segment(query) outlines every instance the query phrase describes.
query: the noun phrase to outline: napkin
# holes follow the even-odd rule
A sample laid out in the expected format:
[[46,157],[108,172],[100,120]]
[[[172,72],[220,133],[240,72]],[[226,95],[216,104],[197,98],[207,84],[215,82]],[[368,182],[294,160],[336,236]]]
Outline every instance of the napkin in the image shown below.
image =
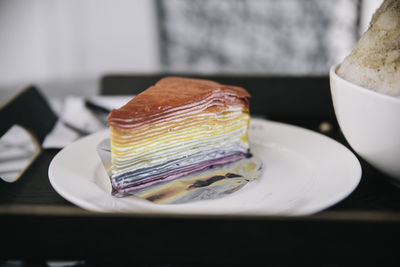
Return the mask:
[[38,148],[33,141],[31,135],[25,129],[17,125],[15,125],[5,133],[0,139],[0,178],[7,182],[15,182],[20,175],[22,170],[28,166],[32,159],[38,151]]
[[107,119],[108,114],[112,109],[120,107],[129,101],[134,96],[94,96],[86,98],[75,96],[68,96],[60,103],[52,102],[53,109],[59,114],[59,119],[53,129],[46,137],[41,147],[45,149],[54,148],[62,148],[83,136],[97,132],[107,128]]

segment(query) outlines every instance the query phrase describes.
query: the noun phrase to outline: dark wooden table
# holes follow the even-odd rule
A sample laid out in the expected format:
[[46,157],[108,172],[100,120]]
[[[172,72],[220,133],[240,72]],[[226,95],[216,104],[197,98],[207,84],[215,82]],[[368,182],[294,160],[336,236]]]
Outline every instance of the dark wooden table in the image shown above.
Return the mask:
[[[154,216],[135,214],[118,214],[98,213],[86,211],[66,201],[53,190],[48,179],[48,165],[59,150],[44,150],[19,180],[11,185],[0,181],[0,259],[23,259],[32,260],[47,259],[70,260],[82,259],[102,265],[151,264],[186,264],[190,263],[211,264],[219,263],[234,264],[261,263],[274,266],[291,265],[348,266],[360,265],[369,266],[381,266],[398,265],[400,229],[400,190],[388,182],[389,178],[360,158],[363,172],[360,184],[350,196],[326,210],[310,216],[292,217],[267,216],[263,217],[179,216]],[[273,120],[298,125],[321,133],[321,122],[332,127],[322,133],[349,147],[338,127],[334,114],[329,91],[328,77],[277,77],[234,75],[215,75],[201,77],[245,87],[252,94],[251,105],[252,114]],[[116,94],[137,94],[166,74],[152,75],[108,75],[102,79],[100,93],[105,95]]]

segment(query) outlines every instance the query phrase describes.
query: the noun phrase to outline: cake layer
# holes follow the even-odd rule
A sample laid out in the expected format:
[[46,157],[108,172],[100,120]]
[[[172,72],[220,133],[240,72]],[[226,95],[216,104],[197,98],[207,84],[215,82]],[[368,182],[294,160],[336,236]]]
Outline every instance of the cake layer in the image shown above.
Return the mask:
[[129,172],[125,172],[117,176],[113,176],[113,181],[121,186],[137,181],[151,177],[165,172],[183,167],[190,165],[199,163],[224,157],[227,155],[239,153],[244,154],[248,151],[236,146],[232,146],[227,148],[214,148],[207,150],[201,151],[186,157],[177,158],[161,164],[155,165],[150,166],[145,168],[135,169]]
[[[249,118],[248,114],[242,114],[239,119],[232,121],[221,122],[213,124],[208,123],[206,119],[203,123],[189,125],[163,134],[153,134],[158,131],[156,129],[148,131],[148,135],[143,139],[136,142],[125,137],[112,128],[111,133],[112,151],[115,158],[138,156],[148,153],[154,150],[166,147],[170,147],[182,142],[188,142],[205,138],[209,138],[230,133],[244,127],[248,128]],[[121,142],[122,139],[125,142]]]
[[116,127],[111,127],[112,133],[117,135],[115,141],[120,144],[134,142],[149,138],[152,136],[169,134],[173,131],[181,130],[187,127],[206,124],[209,128],[219,123],[225,123],[239,120],[243,113],[243,107],[237,107],[235,108],[225,108],[218,113],[214,113],[209,111],[196,114],[186,114],[180,117],[176,117],[172,119],[167,119],[153,123],[149,123],[141,127],[138,127],[127,129]]
[[114,194],[124,195],[131,194],[140,189],[153,186],[157,184],[163,183],[196,173],[202,171],[212,168],[215,168],[246,158],[246,153],[235,152],[235,153],[228,154],[211,159],[207,159],[202,161],[197,157],[185,159],[181,159],[181,162],[175,162],[176,166],[175,168],[171,168],[167,170],[162,170],[161,166],[158,168],[154,168],[154,175],[144,173],[145,177],[140,179],[138,174],[134,173],[125,173],[122,177],[125,181],[121,183],[116,183],[112,181],[113,191]]
[[246,135],[247,129],[244,126],[236,131],[222,135],[213,137],[194,140],[187,142],[176,143],[176,145],[165,148],[158,148],[149,153],[133,157],[129,156],[123,157],[113,157],[113,165],[112,174],[117,175],[124,172],[130,171],[133,169],[145,168],[164,163],[173,159],[189,156],[203,150],[217,149],[225,147],[230,147],[235,146],[238,151],[247,151],[248,147],[248,143],[246,139],[241,142],[240,138]]
[[155,85],[144,91],[118,110],[113,110],[110,115],[108,121],[110,126],[122,128],[131,128],[138,127],[144,124],[150,124],[160,119],[167,118],[172,115],[176,116],[188,114],[199,113],[210,107],[217,106],[229,107],[242,106],[244,110],[248,109],[248,103],[247,98],[250,96],[246,90],[240,87],[221,85],[221,84],[205,80],[170,77],[161,80]]

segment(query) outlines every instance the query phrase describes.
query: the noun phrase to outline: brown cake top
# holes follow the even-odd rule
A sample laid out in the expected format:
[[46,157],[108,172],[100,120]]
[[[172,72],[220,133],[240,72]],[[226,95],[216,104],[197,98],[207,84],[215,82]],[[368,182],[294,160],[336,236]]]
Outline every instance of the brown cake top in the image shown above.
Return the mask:
[[224,85],[210,80],[175,77],[167,77],[162,79],[152,86],[135,97],[119,109],[114,109],[110,114],[108,119],[111,126],[114,119],[126,119],[136,117],[144,117],[169,110],[178,107],[197,103],[208,98],[220,98],[222,103],[233,104],[244,103],[248,105],[247,99],[251,96],[244,88],[233,86]]

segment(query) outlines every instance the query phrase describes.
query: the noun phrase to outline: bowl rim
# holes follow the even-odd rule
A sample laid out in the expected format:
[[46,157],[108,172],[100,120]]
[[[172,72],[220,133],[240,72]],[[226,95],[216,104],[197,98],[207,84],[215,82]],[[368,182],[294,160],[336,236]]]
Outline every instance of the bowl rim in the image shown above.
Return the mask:
[[346,80],[339,76],[336,72],[337,68],[341,65],[339,63],[332,66],[331,67],[329,72],[330,76],[341,81],[346,84],[350,85],[357,90],[364,93],[371,94],[371,95],[385,99],[389,101],[392,101],[400,104],[400,98],[375,91],[371,89],[366,88]]

